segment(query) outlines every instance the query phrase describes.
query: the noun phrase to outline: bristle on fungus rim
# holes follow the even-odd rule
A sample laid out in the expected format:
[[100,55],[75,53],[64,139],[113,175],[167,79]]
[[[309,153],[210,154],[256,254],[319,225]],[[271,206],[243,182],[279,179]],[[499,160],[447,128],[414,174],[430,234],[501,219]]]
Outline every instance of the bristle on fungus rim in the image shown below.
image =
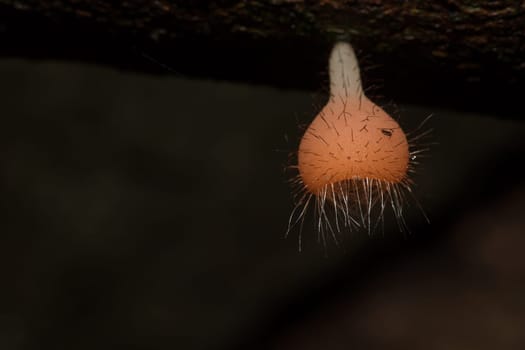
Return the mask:
[[[313,207],[320,239],[325,243],[327,232],[337,242],[337,233],[344,227],[349,229],[360,228],[367,230],[370,235],[383,220],[385,212],[391,208],[402,232],[408,229],[403,216],[403,206],[409,196],[415,199],[412,193],[412,181],[409,176],[417,163],[416,158],[429,149],[417,142],[431,131],[420,132],[422,126],[428,118],[413,133],[406,135],[397,122],[380,107],[371,101],[363,92],[358,63],[352,47],[347,42],[339,42],[334,47],[329,58],[330,96],[329,100],[309,126],[301,139],[297,155],[297,164],[298,174],[291,182],[296,188],[295,196],[296,205],[290,216],[287,234],[298,222],[302,225],[309,207]],[[377,207],[378,215],[372,215]]]

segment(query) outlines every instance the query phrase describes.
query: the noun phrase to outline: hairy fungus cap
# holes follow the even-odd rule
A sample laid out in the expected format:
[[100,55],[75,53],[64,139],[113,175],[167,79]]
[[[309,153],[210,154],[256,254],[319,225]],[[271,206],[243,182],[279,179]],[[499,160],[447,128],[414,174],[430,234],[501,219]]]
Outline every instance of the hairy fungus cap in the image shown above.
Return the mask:
[[348,43],[337,43],[332,51],[329,64],[331,97],[326,105],[316,117],[305,132],[300,144],[298,154],[298,166],[300,175],[306,188],[312,193],[316,193],[327,186],[344,180],[361,179],[372,179],[394,183],[400,183],[406,176],[409,160],[409,147],[406,136],[396,121],[363,94],[358,64],[352,48]]

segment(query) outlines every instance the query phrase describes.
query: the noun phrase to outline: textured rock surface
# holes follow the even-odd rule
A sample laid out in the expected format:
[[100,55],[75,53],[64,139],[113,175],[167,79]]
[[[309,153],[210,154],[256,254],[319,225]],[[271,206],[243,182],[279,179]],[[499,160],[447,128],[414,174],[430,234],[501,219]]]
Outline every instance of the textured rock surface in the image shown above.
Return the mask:
[[107,64],[129,69],[168,73],[173,71],[162,69],[161,64],[182,75],[270,84],[275,86],[317,90],[326,80],[319,72],[325,72],[326,54],[336,38],[346,37],[359,49],[369,67],[379,67],[369,72],[368,79],[382,86],[385,95],[400,102],[460,107],[465,110],[489,111],[501,116],[522,118],[515,110],[525,83],[525,7],[521,1],[487,1],[449,0],[413,2],[304,0],[246,1],[237,0],[221,1],[157,1],[25,0],[10,1],[0,0],[0,54],[33,57],[76,59]]

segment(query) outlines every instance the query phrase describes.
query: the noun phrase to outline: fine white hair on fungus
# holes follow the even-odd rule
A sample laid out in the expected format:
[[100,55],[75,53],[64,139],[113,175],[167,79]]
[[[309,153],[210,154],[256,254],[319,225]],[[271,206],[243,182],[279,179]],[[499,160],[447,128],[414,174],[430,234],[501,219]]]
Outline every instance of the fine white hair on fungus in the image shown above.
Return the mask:
[[385,214],[391,210],[401,232],[409,231],[402,212],[410,196],[428,220],[412,191],[413,183],[410,177],[418,163],[416,159],[428,151],[428,145],[421,142],[432,130],[421,131],[429,116],[411,133],[405,134],[397,122],[380,107],[372,102],[363,91],[358,63],[352,46],[345,42],[337,42],[333,48],[329,60],[330,92],[329,100],[309,126],[300,141],[296,168],[299,172],[291,181],[294,191],[295,206],[290,216],[286,235],[299,223],[299,249],[301,249],[301,235],[305,217],[309,211],[313,210],[318,238],[325,245],[330,236],[337,245],[340,231],[362,229],[371,234],[380,226],[384,228]]

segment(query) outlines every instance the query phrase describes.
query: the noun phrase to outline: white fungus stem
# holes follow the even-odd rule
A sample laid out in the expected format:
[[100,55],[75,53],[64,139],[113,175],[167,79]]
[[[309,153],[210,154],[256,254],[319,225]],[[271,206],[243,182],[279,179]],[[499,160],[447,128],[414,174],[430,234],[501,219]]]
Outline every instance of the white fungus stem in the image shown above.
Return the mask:
[[362,93],[362,89],[359,66],[353,49],[351,45],[345,42],[340,42],[335,44],[330,56],[329,61],[330,89],[331,96],[343,96],[347,98],[358,98]]

